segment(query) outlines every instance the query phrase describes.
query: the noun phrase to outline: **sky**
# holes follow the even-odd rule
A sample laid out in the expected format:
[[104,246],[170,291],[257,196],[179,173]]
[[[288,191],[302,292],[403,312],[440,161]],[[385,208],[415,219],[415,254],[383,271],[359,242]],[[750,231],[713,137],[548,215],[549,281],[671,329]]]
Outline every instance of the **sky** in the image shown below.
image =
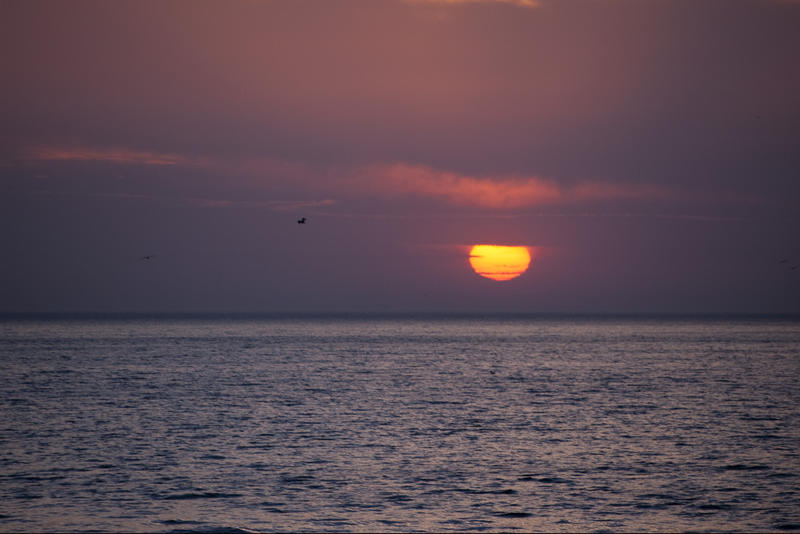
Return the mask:
[[[789,0],[247,0],[0,1],[0,312],[202,312],[427,311],[572,313],[800,313],[800,233],[800,2]],[[527,272],[501,283],[477,275],[469,265],[469,250],[474,243],[529,247],[533,259]]]

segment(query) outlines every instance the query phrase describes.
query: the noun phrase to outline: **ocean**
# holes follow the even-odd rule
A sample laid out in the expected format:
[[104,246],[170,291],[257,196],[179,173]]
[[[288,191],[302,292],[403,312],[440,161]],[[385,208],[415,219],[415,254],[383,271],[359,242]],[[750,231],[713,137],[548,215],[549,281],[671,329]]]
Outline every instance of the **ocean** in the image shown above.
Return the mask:
[[550,532],[711,531],[800,531],[800,317],[710,317],[358,315],[270,316],[6,316],[0,319],[0,531],[248,532],[253,531],[545,531]]

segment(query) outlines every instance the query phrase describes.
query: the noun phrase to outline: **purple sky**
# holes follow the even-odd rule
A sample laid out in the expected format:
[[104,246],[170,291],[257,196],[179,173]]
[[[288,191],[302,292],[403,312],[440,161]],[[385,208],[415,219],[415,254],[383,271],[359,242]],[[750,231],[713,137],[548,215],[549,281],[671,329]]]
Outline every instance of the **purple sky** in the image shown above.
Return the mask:
[[[0,1],[0,311],[349,311],[680,312],[800,312],[800,249],[800,2],[787,0],[609,1],[551,0],[119,1],[4,1]],[[530,246],[535,254],[530,270],[512,281],[496,282],[477,276],[468,265],[468,247],[478,243]]]

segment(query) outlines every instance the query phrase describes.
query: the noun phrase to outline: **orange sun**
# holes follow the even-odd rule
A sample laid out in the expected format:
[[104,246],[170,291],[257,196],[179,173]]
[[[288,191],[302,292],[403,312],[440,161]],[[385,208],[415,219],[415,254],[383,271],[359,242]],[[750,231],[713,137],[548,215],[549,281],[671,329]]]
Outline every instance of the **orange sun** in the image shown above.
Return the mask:
[[472,246],[469,256],[470,265],[478,275],[497,281],[506,281],[517,277],[527,270],[531,261],[531,256],[528,248],[523,246],[512,246],[484,245],[480,244]]

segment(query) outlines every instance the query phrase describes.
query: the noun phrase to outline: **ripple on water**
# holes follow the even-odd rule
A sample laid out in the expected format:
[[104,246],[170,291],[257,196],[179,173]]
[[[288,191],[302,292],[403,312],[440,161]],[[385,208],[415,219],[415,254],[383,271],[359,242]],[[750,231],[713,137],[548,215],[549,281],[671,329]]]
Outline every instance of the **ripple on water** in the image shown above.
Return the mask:
[[237,498],[242,497],[242,494],[232,493],[210,492],[205,491],[203,492],[192,492],[173,494],[159,495],[154,498],[165,500],[178,500],[201,499],[218,499]]
[[346,319],[154,320],[27,323],[0,323],[0,348],[4,374],[0,387],[0,531],[72,530],[216,532],[339,530],[644,531],[668,528],[675,530],[800,531],[797,489],[800,485],[796,448],[800,410],[800,329],[797,322],[725,320],[521,319]]

